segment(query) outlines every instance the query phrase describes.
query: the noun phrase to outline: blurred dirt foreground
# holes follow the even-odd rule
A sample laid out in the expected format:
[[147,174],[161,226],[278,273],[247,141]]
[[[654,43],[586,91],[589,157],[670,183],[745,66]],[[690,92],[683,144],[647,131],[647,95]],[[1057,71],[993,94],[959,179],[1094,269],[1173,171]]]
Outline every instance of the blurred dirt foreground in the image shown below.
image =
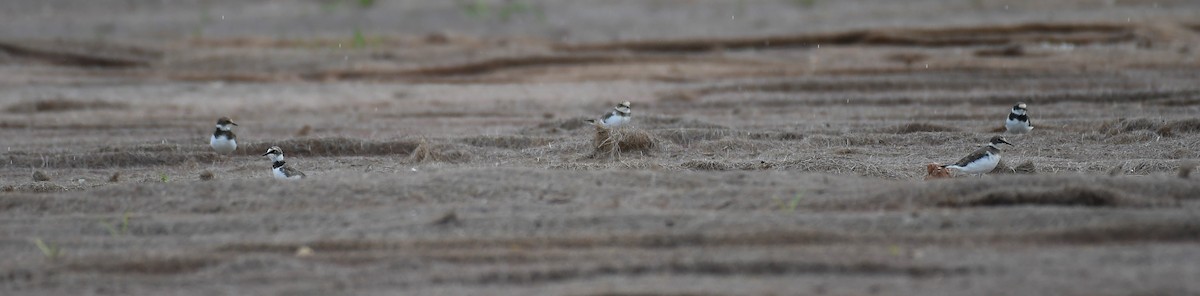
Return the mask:
[[[1177,295],[1200,293],[1200,173],[1192,174],[1200,149],[1200,4],[1190,0],[886,0],[404,1],[394,0],[154,1],[126,0],[0,0],[0,140],[0,295]],[[929,163],[954,163],[1003,130],[1003,120],[1015,102],[1027,102],[1035,128],[1030,134],[1008,136],[1001,166],[989,175],[925,180]],[[240,146],[232,157],[217,156],[206,142],[220,116],[232,117]],[[632,126],[611,131],[584,124],[625,100],[632,102]],[[290,165],[310,176],[299,182],[276,182],[264,151],[280,145]]]

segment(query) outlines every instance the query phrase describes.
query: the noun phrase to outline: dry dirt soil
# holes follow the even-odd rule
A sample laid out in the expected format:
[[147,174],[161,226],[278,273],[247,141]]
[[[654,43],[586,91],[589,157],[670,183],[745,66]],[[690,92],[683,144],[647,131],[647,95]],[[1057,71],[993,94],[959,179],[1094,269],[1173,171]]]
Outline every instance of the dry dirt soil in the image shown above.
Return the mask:
[[[1200,150],[1200,2],[1188,0],[759,1],[675,0],[640,1],[240,1],[11,0],[0,3],[0,267],[0,295],[1015,295],[1200,295],[1200,172],[1187,175]],[[1030,134],[1009,136],[1002,167],[989,175],[924,181],[926,163],[956,161],[999,133],[1010,105],[1027,101],[1036,128]],[[233,117],[241,145],[232,157],[217,156],[206,144],[216,118]],[[607,132],[583,124],[624,100],[633,102],[633,127]],[[301,182],[275,181],[263,151],[281,145],[292,165],[310,176]]]

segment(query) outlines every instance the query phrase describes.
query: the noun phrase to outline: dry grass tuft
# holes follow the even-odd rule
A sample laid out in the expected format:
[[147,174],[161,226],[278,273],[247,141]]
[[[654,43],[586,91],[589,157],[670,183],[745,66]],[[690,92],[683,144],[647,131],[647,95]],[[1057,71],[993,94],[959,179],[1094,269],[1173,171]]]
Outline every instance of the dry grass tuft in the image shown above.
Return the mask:
[[[1200,119],[1188,119],[1170,122],[1165,124],[1164,128],[1168,129],[1172,132],[1185,133],[1195,133],[1200,132]],[[1171,136],[1169,135],[1162,135],[1165,136]]]
[[1100,132],[1110,136],[1141,131],[1147,131],[1163,137],[1173,137],[1180,133],[1195,133],[1200,132],[1200,119],[1188,119],[1168,122],[1158,121],[1143,118],[1135,119],[1126,119],[1122,118],[1114,121],[1102,122],[1099,128]]
[[595,132],[592,143],[593,152],[588,156],[592,158],[601,157],[618,157],[623,153],[630,153],[634,152],[649,153],[659,147],[655,138],[652,134],[643,130],[629,127],[607,128],[600,125],[594,125]]
[[471,157],[468,153],[457,149],[451,145],[441,144],[433,144],[423,139],[418,141],[418,145],[414,148],[409,156],[408,161],[412,163],[435,162],[439,162],[460,163],[469,161]]
[[31,183],[27,183],[12,185],[7,185],[0,187],[0,191],[7,192],[18,192],[41,193],[62,192],[68,189],[64,187],[50,182],[33,182]]
[[32,173],[32,177],[33,181],[38,182],[43,182],[50,181],[50,177],[48,175],[41,171],[35,171]]
[[1190,149],[1177,149],[1170,152],[1164,153],[1162,157],[1169,159],[1188,159],[1200,157],[1196,152]]
[[1129,119],[1122,118],[1114,121],[1109,121],[1102,123],[1099,129],[1100,132],[1111,136],[1124,133],[1141,130],[1155,131],[1161,127],[1161,122],[1156,122],[1145,118]]
[[763,160],[755,161],[742,162],[734,164],[734,167],[741,170],[763,170],[772,169],[774,166],[774,164]]
[[58,98],[60,99],[55,99],[31,101],[20,102],[9,106],[6,111],[10,113],[19,113],[24,114],[46,112],[61,112],[81,110],[120,109],[126,109],[129,105],[125,103],[118,103],[94,100],[95,101],[82,101]]
[[1184,179],[1188,179],[1193,170],[1197,167],[1197,163],[1193,161],[1186,161],[1180,165],[1177,175],[1180,178]]
[[1005,161],[1001,160],[993,170],[989,174],[1036,174],[1036,168],[1033,162],[1028,160],[1015,167],[1010,167]]
[[214,173],[208,170],[203,170],[199,175],[200,180],[207,181],[213,180],[216,178],[215,177]]
[[379,142],[354,138],[338,137],[323,137],[321,138],[310,138],[290,139],[278,142],[245,144],[245,148],[239,147],[237,154],[253,156],[259,156],[271,146],[278,146],[289,155],[324,156],[363,156],[409,154],[420,144],[416,141],[408,140],[398,140]]
[[1021,190],[1003,189],[993,190],[960,200],[950,200],[939,203],[938,206],[955,207],[972,207],[1034,205],[1072,206],[1109,207],[1118,206],[1123,198],[1121,194],[1110,189],[1081,186],[1065,186],[1060,188],[1045,190]]
[[834,154],[843,155],[859,154],[863,154],[865,152],[864,151],[860,149],[850,148],[839,148],[834,151]]
[[682,163],[681,166],[688,169],[697,170],[720,171],[725,171],[730,169],[729,165],[724,163],[712,160],[693,160]]
[[884,129],[884,132],[899,134],[905,134],[923,132],[952,132],[959,131],[959,129],[952,127],[926,123],[908,123]]
[[769,140],[792,141],[799,141],[804,139],[805,135],[800,133],[794,132],[750,132],[747,137],[754,140]]
[[1019,165],[1014,168],[1014,172],[1020,174],[1036,174],[1037,170],[1033,162],[1034,161],[1025,161]]

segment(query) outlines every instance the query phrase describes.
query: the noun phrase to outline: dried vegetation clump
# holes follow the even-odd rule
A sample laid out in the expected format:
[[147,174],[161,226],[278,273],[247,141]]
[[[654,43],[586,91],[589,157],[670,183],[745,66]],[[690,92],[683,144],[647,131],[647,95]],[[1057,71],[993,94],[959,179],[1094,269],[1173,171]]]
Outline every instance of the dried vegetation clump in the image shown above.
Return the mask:
[[1101,123],[1099,130],[1102,133],[1109,136],[1114,136],[1129,133],[1135,133],[1139,131],[1147,131],[1142,133],[1144,138],[1145,134],[1152,133],[1158,136],[1167,137],[1172,137],[1179,133],[1195,133],[1200,132],[1200,119],[1188,119],[1173,121],[1156,121],[1144,118],[1132,119],[1121,118],[1116,120]]
[[7,185],[0,187],[0,191],[7,192],[18,192],[41,193],[58,192],[67,191],[67,188],[50,182],[31,182],[29,183]]
[[988,174],[1036,174],[1036,168],[1033,162],[1028,160],[1022,163],[1015,167],[1009,167],[1005,161],[1001,160],[993,170]]
[[431,143],[427,140],[423,140],[417,141],[418,145],[414,148],[409,156],[408,161],[412,163],[438,162],[459,163],[470,161],[471,156],[468,152],[463,151],[452,145],[444,144]]
[[32,177],[33,181],[37,182],[41,182],[50,181],[50,177],[48,175],[41,171],[34,171],[32,175]]
[[1184,179],[1188,179],[1193,171],[1197,167],[1197,163],[1193,161],[1188,161],[1181,164],[1177,172],[1177,177]]
[[759,140],[768,140],[791,141],[799,141],[804,139],[805,135],[800,133],[794,132],[750,132],[747,137],[750,139]]
[[730,166],[722,162],[717,161],[713,160],[691,160],[681,164],[681,166],[688,169],[697,170],[722,171],[729,170]]
[[592,152],[588,157],[595,158],[601,158],[618,157],[625,153],[648,153],[660,147],[655,136],[648,132],[640,129],[627,127],[607,128],[600,125],[594,125],[595,132],[592,143]]
[[686,169],[706,171],[719,171],[740,170],[747,171],[772,169],[774,164],[761,160],[755,161],[748,161],[734,162],[732,163],[713,160],[690,160],[679,165]]

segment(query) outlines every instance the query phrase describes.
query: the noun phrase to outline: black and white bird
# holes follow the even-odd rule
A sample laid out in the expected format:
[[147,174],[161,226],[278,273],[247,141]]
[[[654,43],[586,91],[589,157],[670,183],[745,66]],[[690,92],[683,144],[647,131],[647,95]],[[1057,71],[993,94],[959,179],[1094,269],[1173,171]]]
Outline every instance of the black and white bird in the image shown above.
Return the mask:
[[1033,127],[1027,113],[1027,104],[1020,102],[1013,106],[1005,122],[1005,126],[1008,133],[1018,134],[1025,133],[1033,129]]
[[218,154],[230,154],[237,148],[236,136],[232,131],[232,126],[237,126],[237,124],[232,121],[227,117],[222,117],[217,120],[215,132],[211,136],[210,141],[210,145]]
[[272,173],[274,177],[279,180],[296,180],[305,178],[305,174],[298,170],[287,166],[284,160],[284,152],[277,146],[272,146],[262,155],[271,159],[273,163],[272,166]]
[[594,119],[586,120],[590,123],[597,124],[601,124],[602,126],[611,128],[620,126],[628,123],[631,119],[631,115],[630,102],[624,101],[616,106],[613,111],[606,114],[598,121]]
[[951,165],[943,165],[942,168],[954,169],[969,174],[981,175],[989,172],[995,169],[1001,158],[1000,151],[998,147],[999,144],[1006,144],[1014,146],[1001,136],[996,136],[991,138],[987,145],[976,150],[972,153]]

